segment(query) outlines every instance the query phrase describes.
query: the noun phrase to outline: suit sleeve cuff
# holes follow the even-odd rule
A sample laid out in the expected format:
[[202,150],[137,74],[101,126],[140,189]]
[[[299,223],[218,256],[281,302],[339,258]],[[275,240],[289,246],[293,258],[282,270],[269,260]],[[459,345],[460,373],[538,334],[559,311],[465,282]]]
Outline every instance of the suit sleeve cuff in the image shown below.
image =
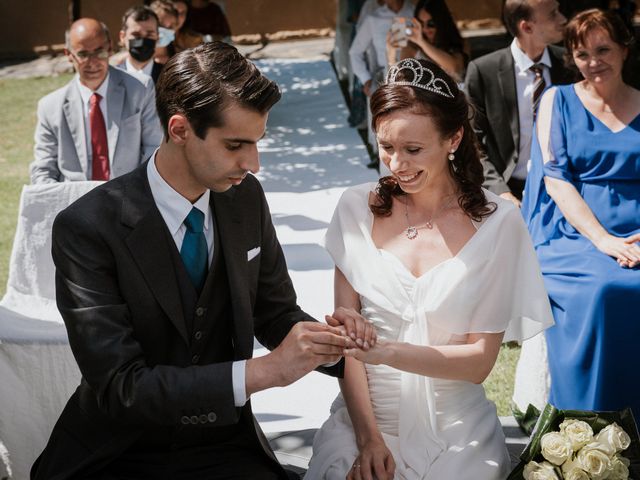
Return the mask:
[[247,401],[245,378],[246,360],[234,361],[232,367],[232,381],[234,397],[234,402],[236,407],[241,407],[245,405]]

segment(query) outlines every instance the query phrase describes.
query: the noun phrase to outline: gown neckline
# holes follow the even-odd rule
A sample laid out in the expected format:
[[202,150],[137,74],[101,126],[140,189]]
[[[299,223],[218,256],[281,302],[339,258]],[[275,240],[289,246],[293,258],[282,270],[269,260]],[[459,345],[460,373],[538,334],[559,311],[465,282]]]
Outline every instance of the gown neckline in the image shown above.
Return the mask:
[[619,130],[613,130],[601,120],[592,112],[587,107],[582,101],[579,96],[576,90],[576,84],[574,84],[571,89],[576,99],[584,110],[586,111],[588,115],[611,134],[616,135],[621,133],[625,131],[631,127],[636,121],[640,119],[640,111],[626,124]]
[[[489,217],[484,218],[481,222],[477,222],[471,221],[475,229],[475,231],[472,236],[468,239],[456,254],[434,265],[418,276],[414,275],[408,267],[395,254],[388,250],[378,247],[373,240],[372,233],[374,218],[373,214],[369,208],[366,208],[368,213],[367,218],[368,223],[366,229],[367,235],[367,239],[370,244],[379,254],[381,250],[392,256],[403,268],[411,277],[414,281],[418,282],[429,275],[433,272],[458,259],[478,235],[484,225]],[[368,204],[368,196],[367,198],[367,206]]]

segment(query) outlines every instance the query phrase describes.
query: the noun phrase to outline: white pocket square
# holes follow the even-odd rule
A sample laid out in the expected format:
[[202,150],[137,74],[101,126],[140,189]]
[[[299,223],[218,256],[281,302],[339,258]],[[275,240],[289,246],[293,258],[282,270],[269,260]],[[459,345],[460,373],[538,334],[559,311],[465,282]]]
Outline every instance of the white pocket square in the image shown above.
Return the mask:
[[257,256],[260,252],[260,247],[256,247],[247,251],[247,261],[250,261]]

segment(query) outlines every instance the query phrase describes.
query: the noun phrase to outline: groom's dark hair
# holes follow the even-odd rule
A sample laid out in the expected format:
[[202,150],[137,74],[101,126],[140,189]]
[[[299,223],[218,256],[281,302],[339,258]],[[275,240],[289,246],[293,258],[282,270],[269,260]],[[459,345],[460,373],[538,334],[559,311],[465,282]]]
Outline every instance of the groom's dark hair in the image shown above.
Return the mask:
[[204,139],[209,128],[223,126],[223,112],[233,101],[243,107],[265,114],[282,96],[276,83],[266,77],[234,47],[222,42],[211,42],[179,53],[170,59],[163,69],[156,86],[156,108],[167,140],[168,138],[168,122],[172,115],[181,114],[186,117],[199,138]]

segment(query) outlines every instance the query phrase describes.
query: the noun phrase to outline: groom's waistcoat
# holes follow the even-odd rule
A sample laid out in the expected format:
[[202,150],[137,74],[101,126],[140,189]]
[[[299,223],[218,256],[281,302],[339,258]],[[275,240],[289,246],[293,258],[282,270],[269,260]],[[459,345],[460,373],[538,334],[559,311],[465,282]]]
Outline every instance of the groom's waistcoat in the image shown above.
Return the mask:
[[[200,296],[191,282],[177,249],[172,248],[172,261],[178,283],[184,318],[189,336],[190,364],[197,365],[206,357],[206,363],[216,363],[234,360],[233,341],[233,316],[227,271],[217,226],[214,219],[214,252],[206,281]],[[154,452],[201,445],[209,445],[230,441],[249,427],[244,414],[240,418],[240,423],[221,427],[216,426],[215,412],[204,409],[195,416],[191,411],[189,416],[182,417],[182,423],[190,428],[160,427],[146,430],[138,441],[124,453]],[[169,243],[174,241],[167,232]]]

